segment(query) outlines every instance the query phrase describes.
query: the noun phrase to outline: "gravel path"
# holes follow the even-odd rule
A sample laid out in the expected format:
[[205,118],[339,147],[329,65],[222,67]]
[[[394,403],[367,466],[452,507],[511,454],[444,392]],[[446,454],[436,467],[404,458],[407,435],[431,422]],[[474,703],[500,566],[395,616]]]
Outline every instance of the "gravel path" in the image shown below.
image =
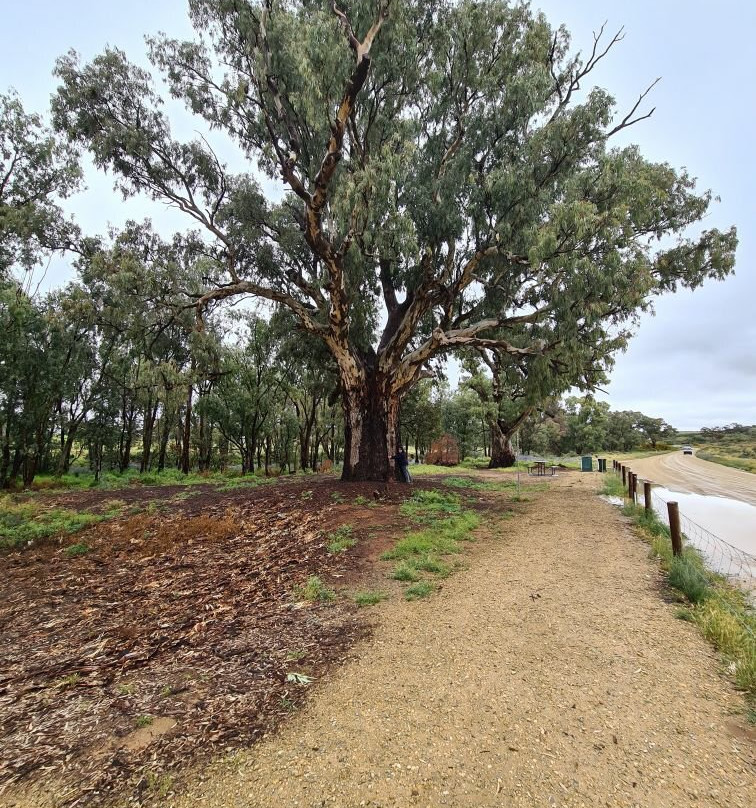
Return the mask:
[[675,606],[666,602],[646,545],[633,535],[617,510],[595,498],[596,476],[572,473],[552,482],[549,490],[529,505],[526,517],[491,524],[467,558],[469,568],[446,581],[441,591],[426,601],[383,603],[374,635],[319,691],[298,718],[249,752],[209,768],[175,804],[181,808],[253,808],[392,806],[516,807],[551,806],[747,806],[756,803],[756,769],[741,697],[719,676],[717,658],[691,625],[674,618]]

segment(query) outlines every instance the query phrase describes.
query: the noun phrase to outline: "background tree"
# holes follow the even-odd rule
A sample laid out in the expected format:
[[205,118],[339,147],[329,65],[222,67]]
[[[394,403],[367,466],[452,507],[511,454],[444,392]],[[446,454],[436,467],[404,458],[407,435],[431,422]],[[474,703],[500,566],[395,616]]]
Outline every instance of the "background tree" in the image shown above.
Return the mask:
[[56,138],[43,124],[39,116],[25,112],[22,103],[15,93],[0,94],[0,278],[6,277],[14,265],[29,271],[48,253],[71,247],[79,235],[77,228],[61,211],[60,202],[79,188],[81,172],[73,149],[66,143]]
[[[501,0],[449,2],[434,0],[289,3],[191,0],[190,13],[200,41],[182,42],[161,37],[151,41],[150,57],[166,74],[171,91],[217,128],[227,131],[266,173],[282,178],[290,193],[279,205],[269,205],[250,176],[230,177],[203,142],[181,144],[173,140],[148,75],[111,49],[82,67],[74,54],[61,58],[56,71],[63,82],[53,103],[56,127],[92,152],[96,165],[114,171],[124,193],[144,192],[181,208],[214,238],[214,267],[204,273],[205,289],[195,297],[198,307],[236,295],[254,295],[290,309],[304,329],[324,342],[338,370],[345,426],[344,479],[385,479],[396,447],[400,399],[428,372],[430,361],[464,347],[485,348],[517,357],[542,356],[555,329],[566,346],[577,343],[580,330],[601,323],[608,334],[628,328],[654,295],[727,275],[732,269],[736,235],[710,230],[688,240],[684,231],[706,214],[711,194],[697,195],[690,175],[643,159],[637,148],[609,149],[611,137],[651,114],[640,109],[646,90],[628,112],[618,113],[608,92],[595,88],[576,94],[620,36],[605,41],[601,31],[587,56],[570,55],[567,31],[550,27],[543,16]],[[384,328],[378,328],[380,306],[388,312]]]

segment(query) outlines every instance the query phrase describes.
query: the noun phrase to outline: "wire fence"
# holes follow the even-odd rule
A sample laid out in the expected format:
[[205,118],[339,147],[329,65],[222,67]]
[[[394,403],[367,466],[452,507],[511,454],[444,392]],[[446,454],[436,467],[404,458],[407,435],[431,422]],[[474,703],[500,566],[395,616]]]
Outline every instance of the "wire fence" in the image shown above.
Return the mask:
[[[730,544],[687,517],[684,513],[680,513],[681,530],[687,540],[701,555],[708,568],[727,579],[732,583],[745,591],[752,602],[756,602],[756,557]],[[660,520],[669,526],[667,502],[652,490],[652,506]]]
[[[680,512],[681,531],[686,539],[701,555],[708,568],[727,579],[731,583],[745,592],[751,604],[756,606],[756,557],[729,543],[692,520]],[[651,498],[651,505],[658,518],[669,527],[669,520],[667,503],[652,487]],[[644,501],[641,496],[640,503]]]

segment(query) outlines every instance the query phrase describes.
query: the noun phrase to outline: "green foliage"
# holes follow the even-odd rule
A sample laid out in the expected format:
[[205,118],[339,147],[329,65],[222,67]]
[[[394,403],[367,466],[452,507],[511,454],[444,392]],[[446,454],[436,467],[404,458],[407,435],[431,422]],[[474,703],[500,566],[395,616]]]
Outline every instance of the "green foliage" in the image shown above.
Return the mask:
[[305,585],[296,587],[294,591],[296,597],[302,600],[318,602],[328,602],[336,599],[336,594],[334,590],[326,586],[318,576],[313,575],[308,578]]
[[640,528],[640,534],[652,543],[652,552],[661,559],[663,568],[668,571],[669,583],[685,595],[692,605],[676,611],[676,617],[695,623],[710,642],[720,651],[737,686],[746,693],[752,710],[756,694],[756,616],[742,592],[733,588],[722,578],[708,571],[700,554],[692,547],[684,546],[682,556],[673,556],[668,530],[653,513],[647,514],[643,509],[636,507],[629,512]]
[[378,591],[365,591],[356,593],[354,596],[355,603],[360,607],[364,607],[378,604],[380,602],[387,599],[389,597],[386,593]]
[[405,582],[414,582],[420,580],[421,577],[414,563],[410,561],[404,560],[396,566],[391,574],[393,579]]
[[[413,398],[412,385],[441,355],[484,348],[506,360],[503,386],[524,392],[527,407],[572,385],[593,390],[654,296],[726,277],[733,269],[736,234],[694,227],[706,216],[712,194],[697,192],[690,174],[643,158],[636,146],[614,146],[614,137],[646,116],[641,108],[626,115],[607,90],[587,86],[585,77],[606,54],[603,40],[585,57],[572,52],[569,34],[526,5],[504,1],[351,3],[340,10],[326,2],[234,4],[221,0],[190,3],[190,17],[202,41],[184,42],[162,35],[148,41],[151,61],[164,74],[170,93],[231,137],[266,175],[283,179],[287,194],[270,202],[253,176],[230,176],[202,140],[176,141],[152,78],[113,48],[84,64],[71,52],[56,63],[60,86],[52,104],[55,128],[114,177],[124,195],[143,194],[179,208],[208,238],[187,236],[172,246],[161,245],[151,290],[164,303],[153,310],[189,311],[198,298],[210,304],[241,294],[271,302],[323,347],[337,371],[347,413],[376,394],[371,369],[379,367],[386,384],[377,394],[397,405],[402,391],[410,438],[423,450],[441,425],[456,431],[465,455],[480,446],[491,416],[511,417],[506,395],[498,400],[496,414],[469,389],[439,408],[427,389]],[[329,395],[311,379],[285,391],[274,349],[254,358],[243,345],[235,356],[210,357],[193,345],[175,355],[181,386],[202,390],[199,405],[249,465],[256,447],[277,433],[277,466],[288,467],[295,433],[301,431],[302,459],[314,425],[307,399]],[[572,442],[588,452],[612,432],[600,413],[566,428]],[[114,388],[90,429],[114,449],[119,390]],[[137,249],[121,268],[113,276],[141,277]],[[385,473],[386,434],[377,449],[376,479]],[[286,397],[296,408],[276,417],[269,403]],[[344,453],[347,479],[355,457],[366,458],[365,445]],[[171,400],[171,416],[180,415],[182,403]],[[121,391],[137,387],[124,377]]]
[[413,584],[406,589],[404,595],[405,599],[409,601],[420,599],[429,596],[435,589],[433,582],[424,581],[420,581]]
[[90,552],[91,548],[87,544],[83,543],[77,543],[66,548],[65,553],[67,556],[72,558],[80,556],[85,555]]
[[341,552],[354,546],[356,542],[352,535],[354,528],[350,525],[342,525],[334,531],[328,533],[326,537],[328,542],[327,547],[328,552],[332,554]]
[[416,490],[412,497],[400,506],[400,514],[419,522],[431,521],[441,516],[451,514],[459,514],[462,509],[459,497],[453,494],[433,490],[429,491],[423,490]]
[[74,533],[93,524],[107,519],[108,515],[77,512],[61,508],[41,508],[34,502],[14,504],[9,497],[0,498],[0,549],[20,549],[30,543],[58,535]]
[[669,583],[684,594],[691,603],[701,603],[710,595],[708,578],[700,565],[695,563],[688,554],[681,556],[674,556],[669,563],[668,574]]
[[135,726],[138,728],[144,728],[151,725],[154,721],[154,717],[150,715],[141,715],[136,718]]

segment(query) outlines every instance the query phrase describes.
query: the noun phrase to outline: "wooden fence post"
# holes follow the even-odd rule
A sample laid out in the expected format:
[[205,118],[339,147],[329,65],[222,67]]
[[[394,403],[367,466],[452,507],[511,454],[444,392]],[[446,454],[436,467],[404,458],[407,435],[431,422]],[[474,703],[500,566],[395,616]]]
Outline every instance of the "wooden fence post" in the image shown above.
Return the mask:
[[629,499],[634,502],[633,479],[633,474],[628,468],[627,477],[627,489],[628,495],[627,493]]
[[671,501],[667,503],[673,553],[676,557],[682,555],[682,538],[680,526],[680,520],[678,503]]
[[646,512],[650,512],[652,510],[651,483],[648,481],[644,481],[643,485],[644,489],[644,494],[645,508]]
[[622,465],[621,468],[622,478],[622,480],[623,488],[626,484],[626,469],[625,465]]

